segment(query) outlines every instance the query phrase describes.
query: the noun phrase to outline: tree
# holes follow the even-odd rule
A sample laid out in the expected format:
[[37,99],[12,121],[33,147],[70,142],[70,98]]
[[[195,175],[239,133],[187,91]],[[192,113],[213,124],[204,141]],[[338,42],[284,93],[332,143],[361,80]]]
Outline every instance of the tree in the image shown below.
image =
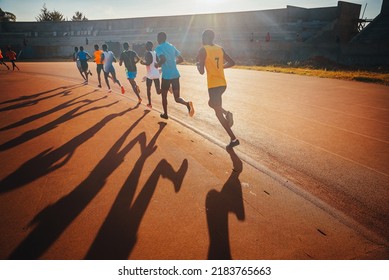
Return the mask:
[[86,21],[88,20],[82,12],[76,11],[71,20],[74,21]]
[[41,10],[41,12],[36,18],[36,20],[41,22],[44,21],[64,21],[65,19],[62,13],[59,12],[55,10],[53,11],[49,11],[47,8],[45,2]]
[[16,20],[16,16],[12,13],[4,11],[0,8],[0,22],[11,22],[9,21],[15,22]]
[[51,12],[50,11],[51,21],[65,21],[64,15],[61,13],[55,10]]
[[47,8],[45,2],[41,10],[41,12],[36,18],[36,20],[41,22],[44,21],[51,21],[50,12]]

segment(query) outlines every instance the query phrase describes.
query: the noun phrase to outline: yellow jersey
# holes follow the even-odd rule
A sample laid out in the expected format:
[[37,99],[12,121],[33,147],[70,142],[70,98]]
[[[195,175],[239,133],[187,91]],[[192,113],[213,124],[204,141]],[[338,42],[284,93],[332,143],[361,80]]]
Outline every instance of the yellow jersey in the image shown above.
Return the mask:
[[205,67],[207,72],[207,76],[208,88],[214,88],[227,85],[224,73],[224,52],[223,48],[217,45],[203,45],[206,52]]

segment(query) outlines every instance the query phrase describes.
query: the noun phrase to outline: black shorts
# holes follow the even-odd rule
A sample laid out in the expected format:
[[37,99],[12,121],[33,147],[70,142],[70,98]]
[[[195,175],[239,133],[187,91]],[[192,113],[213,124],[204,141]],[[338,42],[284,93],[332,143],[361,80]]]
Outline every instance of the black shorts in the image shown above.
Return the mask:
[[219,87],[214,88],[210,88],[208,89],[209,97],[209,106],[211,107],[218,106],[222,106],[222,95],[225,91],[226,90],[226,86],[221,86]]
[[170,87],[171,84],[172,86],[173,91],[178,90],[180,87],[179,78],[171,79],[163,79],[162,77],[162,82],[161,89],[164,90],[168,90]]
[[88,64],[86,60],[80,60],[81,65],[81,69],[84,71],[87,71],[88,69]]
[[103,69],[103,64],[97,64],[97,68],[96,69],[98,74],[100,75],[100,74]]
[[160,80],[158,79],[152,79],[146,78],[146,83],[147,87],[151,87],[151,86],[154,80],[154,84],[159,87],[160,87]]

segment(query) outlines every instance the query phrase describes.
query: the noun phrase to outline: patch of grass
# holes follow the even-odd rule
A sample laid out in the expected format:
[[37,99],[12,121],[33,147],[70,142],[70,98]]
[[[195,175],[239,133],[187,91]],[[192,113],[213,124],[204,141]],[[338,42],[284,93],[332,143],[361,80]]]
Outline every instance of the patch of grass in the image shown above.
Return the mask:
[[373,71],[347,70],[336,70],[318,69],[314,69],[307,67],[299,67],[265,66],[235,66],[235,68],[252,70],[273,72],[280,73],[295,74],[308,76],[312,76],[324,78],[343,79],[341,80],[357,81],[369,83],[375,83],[384,85],[389,86],[389,73],[384,72],[382,73]]

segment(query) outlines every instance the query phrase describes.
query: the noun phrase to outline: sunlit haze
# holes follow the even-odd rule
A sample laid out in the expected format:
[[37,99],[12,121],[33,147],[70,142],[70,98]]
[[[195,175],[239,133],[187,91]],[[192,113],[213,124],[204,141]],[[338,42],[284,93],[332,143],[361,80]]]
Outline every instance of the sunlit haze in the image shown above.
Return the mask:
[[[193,0],[189,1],[177,0],[149,0],[145,1],[133,0],[113,0],[109,1],[103,0],[86,1],[74,0],[61,1],[53,0],[0,0],[0,7],[5,11],[11,12],[16,15],[18,21],[36,21],[35,17],[39,14],[44,2],[49,10],[55,10],[61,12],[68,20],[78,11],[82,12],[89,20],[125,18],[190,14],[242,11],[275,9],[286,8],[287,4],[306,8],[336,6],[338,1],[332,0],[275,0],[271,1],[259,0]],[[367,3],[366,11],[363,18],[374,18],[379,14],[383,0],[372,0],[364,1],[356,0],[347,2],[362,4],[361,17]]]

